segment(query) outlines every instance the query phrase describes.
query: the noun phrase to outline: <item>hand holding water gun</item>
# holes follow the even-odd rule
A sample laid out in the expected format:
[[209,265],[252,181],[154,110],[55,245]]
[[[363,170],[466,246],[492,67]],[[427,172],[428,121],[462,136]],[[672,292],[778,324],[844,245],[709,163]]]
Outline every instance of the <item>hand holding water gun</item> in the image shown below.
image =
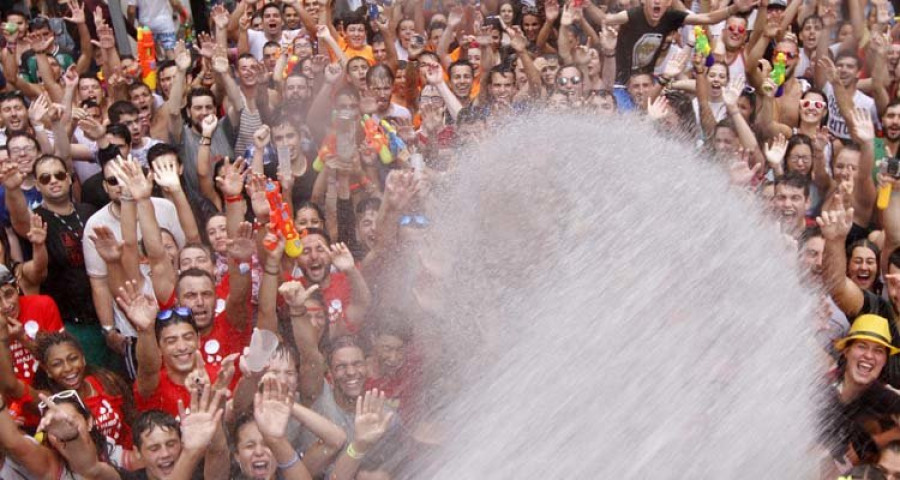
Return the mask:
[[[271,228],[273,232],[280,234],[285,240],[284,251],[287,256],[291,258],[295,258],[301,255],[303,251],[303,247],[300,236],[295,227],[287,204],[283,201],[280,184],[276,181],[270,181],[266,183],[266,198],[269,204]],[[277,241],[273,243],[270,239],[264,241],[264,245],[269,251],[274,250],[277,246]]]
[[702,26],[694,26],[695,46],[695,51],[703,56],[704,59],[710,56],[711,50],[711,46],[708,38]]
[[156,47],[150,27],[138,27],[138,36],[137,43],[139,63],[142,71],[141,78],[143,82],[152,90],[156,89],[157,78],[156,69]]
[[336,142],[337,144],[336,135],[332,133],[325,138],[322,145],[319,150],[317,156],[312,165],[314,170],[319,173],[325,168],[324,159],[336,154],[337,151]]
[[779,87],[784,84],[786,77],[786,56],[784,52],[779,52],[776,56],[774,62],[773,68],[770,75],[774,83]]
[[[394,155],[400,155],[401,151],[405,150],[407,146],[398,133],[394,126],[385,120],[382,120],[381,125],[384,130],[387,134],[389,139],[390,152]],[[391,162],[385,162],[386,164]]]

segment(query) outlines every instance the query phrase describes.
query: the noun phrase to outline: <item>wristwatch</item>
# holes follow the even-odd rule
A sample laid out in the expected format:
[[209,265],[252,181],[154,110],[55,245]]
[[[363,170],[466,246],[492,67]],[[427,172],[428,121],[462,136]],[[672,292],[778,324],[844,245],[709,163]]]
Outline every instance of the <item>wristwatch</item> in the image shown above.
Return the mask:
[[102,330],[102,333],[104,337],[108,337],[111,333],[115,332],[118,333],[118,329],[114,326],[110,325],[103,325],[101,326]]

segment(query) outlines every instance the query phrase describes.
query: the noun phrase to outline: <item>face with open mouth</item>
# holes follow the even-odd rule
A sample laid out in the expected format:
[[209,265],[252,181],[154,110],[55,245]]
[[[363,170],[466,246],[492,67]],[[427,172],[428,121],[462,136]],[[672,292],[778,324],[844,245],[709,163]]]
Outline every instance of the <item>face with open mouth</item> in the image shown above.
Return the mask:
[[671,4],[671,0],[644,0],[643,6],[645,15],[648,21],[652,25],[656,25],[661,19],[664,14]]
[[55,345],[47,349],[46,358],[44,361],[45,369],[49,378],[64,390],[76,390],[81,387],[84,379],[85,363],[85,359],[83,353],[73,344],[67,342]]
[[728,70],[727,66],[721,63],[717,63],[708,69],[707,76],[710,87],[710,97],[715,98],[721,98],[723,89],[728,83]]
[[877,380],[886,362],[887,356],[887,348],[880,344],[875,342],[864,340],[855,340],[846,348],[845,355],[847,362],[845,368],[845,378],[847,377],[855,383],[859,385],[869,385]]
[[323,281],[327,278],[330,271],[331,261],[329,250],[325,240],[321,235],[311,234],[302,239],[303,247],[303,251],[298,260],[298,264],[302,270],[305,278],[314,283],[319,283]]
[[852,250],[850,260],[847,267],[847,276],[862,289],[867,290],[872,288],[878,276],[877,254],[870,248],[866,246],[857,246]]
[[255,480],[266,480],[274,477],[277,466],[273,455],[270,449],[266,444],[255,422],[250,421],[239,428],[237,432],[237,450],[235,457],[244,475]]

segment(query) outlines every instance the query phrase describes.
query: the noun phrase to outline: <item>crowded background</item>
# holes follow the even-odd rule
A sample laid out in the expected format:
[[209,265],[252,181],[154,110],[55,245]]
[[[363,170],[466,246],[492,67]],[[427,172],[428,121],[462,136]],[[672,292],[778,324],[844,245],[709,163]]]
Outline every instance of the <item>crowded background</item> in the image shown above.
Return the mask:
[[900,478],[900,273],[900,29],[890,0],[280,0],[2,0],[0,33],[0,479],[176,479],[385,479],[401,477],[405,461],[441,444],[440,427],[421,414],[448,384],[426,364],[448,346],[420,326],[435,310],[434,279],[453,272],[447,262],[428,255],[433,214],[440,190],[459,170],[479,167],[456,154],[518,117],[538,111],[592,118],[634,117],[651,125],[657,135],[694,146],[705,160],[722,168],[737,194],[753,197],[782,232],[784,246],[795,251],[800,279],[819,294],[820,310],[811,327],[827,364],[820,373],[827,388],[819,413],[822,478]]

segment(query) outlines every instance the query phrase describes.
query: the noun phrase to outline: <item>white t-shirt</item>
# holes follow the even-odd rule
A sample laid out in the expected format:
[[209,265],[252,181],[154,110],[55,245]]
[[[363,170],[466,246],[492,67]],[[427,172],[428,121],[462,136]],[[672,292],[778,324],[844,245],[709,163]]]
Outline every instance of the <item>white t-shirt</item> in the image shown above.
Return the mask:
[[[265,44],[269,42],[269,41],[264,32],[257,30],[249,29],[248,33],[249,52],[258,60],[263,61],[263,49]],[[282,48],[286,48],[290,46],[295,38],[302,32],[302,29],[295,29],[293,30],[283,30],[279,42]]]
[[[107,265],[97,252],[97,248],[90,236],[95,228],[101,226],[106,226],[110,228],[116,238],[121,242],[122,236],[120,219],[111,214],[110,203],[89,218],[85,225],[85,230],[88,234],[82,239],[85,265],[88,276],[95,278],[104,278],[108,275]],[[159,227],[172,233],[179,248],[183,247],[185,240],[184,233],[179,223],[176,208],[169,200],[153,197],[152,201]],[[124,336],[136,336],[136,332],[122,312],[118,311],[114,301],[115,325]],[[146,273],[144,273],[145,281],[145,293],[149,292],[152,297],[152,286]],[[137,234],[139,241],[142,236],[139,224]]]
[[[837,137],[846,140],[851,139],[851,135],[847,126],[845,119],[841,116],[834,93],[833,86],[829,83],[825,85],[824,91],[828,100],[828,108],[829,112],[827,124],[829,131]],[[881,128],[880,120],[877,112],[877,108],[874,99],[856,89],[853,99],[854,106],[857,108],[862,108],[869,111],[876,131]]]
[[127,0],[127,6],[136,6],[138,10],[138,19],[140,24],[150,27],[151,31],[155,34],[162,33],[175,33],[176,27],[173,18],[174,12],[169,2],[165,0]]

